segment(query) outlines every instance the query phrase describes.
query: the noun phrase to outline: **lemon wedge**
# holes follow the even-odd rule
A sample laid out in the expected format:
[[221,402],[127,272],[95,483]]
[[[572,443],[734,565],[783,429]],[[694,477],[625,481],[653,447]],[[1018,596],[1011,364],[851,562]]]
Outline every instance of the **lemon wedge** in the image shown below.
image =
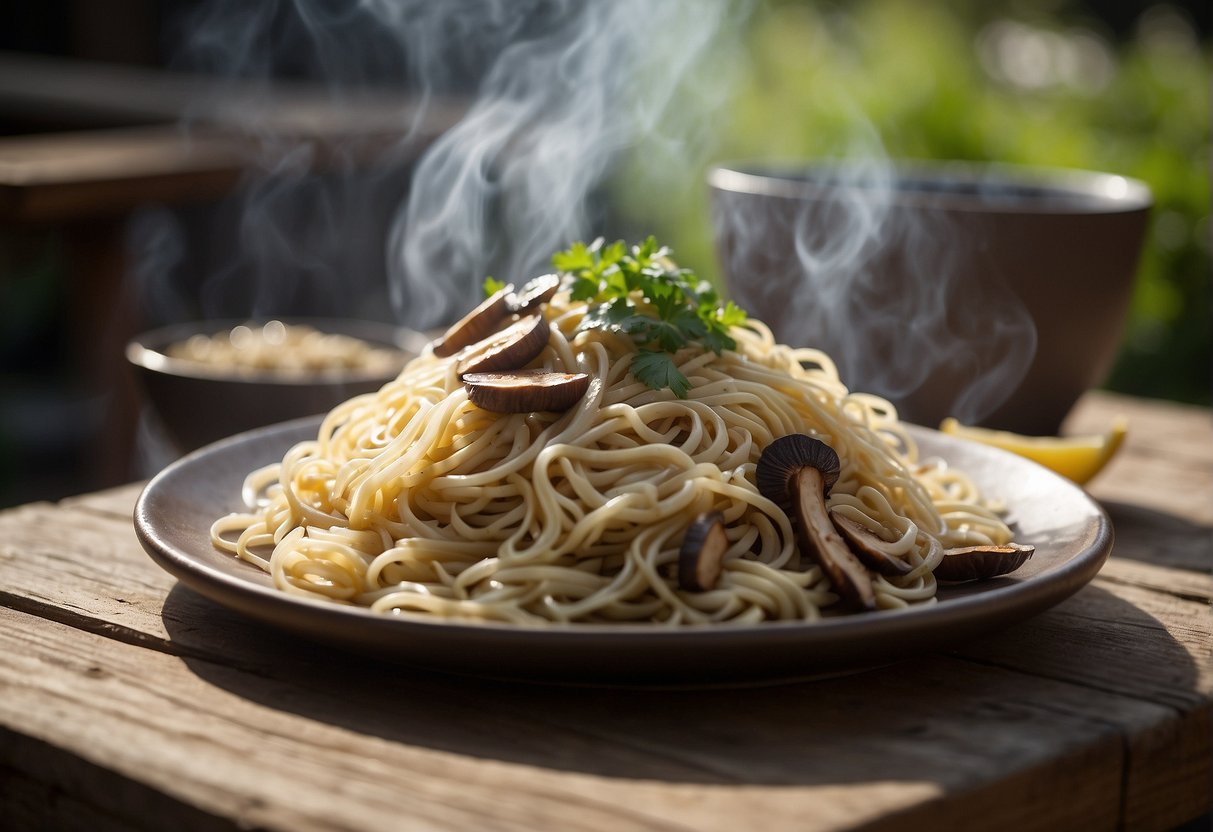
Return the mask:
[[1107,434],[1069,437],[1047,437],[1025,436],[1006,431],[964,425],[954,418],[946,418],[939,427],[943,433],[998,447],[1031,459],[1078,484],[1085,484],[1103,468],[1120,447],[1127,432],[1127,422],[1123,419],[1117,419]]

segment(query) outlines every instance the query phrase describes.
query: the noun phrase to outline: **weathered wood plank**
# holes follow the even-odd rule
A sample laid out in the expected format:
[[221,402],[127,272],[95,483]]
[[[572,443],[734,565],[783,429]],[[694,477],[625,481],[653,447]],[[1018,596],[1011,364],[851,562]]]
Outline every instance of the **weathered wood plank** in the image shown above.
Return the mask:
[[1102,502],[1154,510],[1164,515],[1181,519],[1205,531],[1204,560],[1192,568],[1209,569],[1208,531],[1213,525],[1213,422],[1209,409],[1135,398],[1096,391],[1084,395],[1067,419],[1063,432],[1078,434],[1101,433],[1107,430],[1116,416],[1123,415],[1128,421],[1128,432],[1122,449],[1090,486],[1090,493]]
[[1116,417],[1123,416],[1128,422],[1128,435],[1120,452],[1089,486],[1089,491],[1108,511],[1117,532],[1114,556],[1206,572],[1213,568],[1213,420],[1208,409],[1135,398],[1096,391],[1084,395],[1067,420],[1064,431],[1077,434],[1106,432]]
[[[1209,574],[1213,564],[1213,527],[1156,509],[1127,503],[1100,500],[1112,521],[1116,536],[1113,556],[1118,559],[1133,559],[1154,565],[1167,566]],[[1193,486],[1203,488],[1202,482]],[[1143,481],[1143,488],[1149,487]]]
[[1210,666],[1210,650],[1213,643],[1213,618],[1209,617],[1207,603],[1100,578],[1073,598],[1042,615],[962,649],[963,655],[1040,675],[1105,689],[1181,709],[1190,709],[1208,701],[1213,688],[1213,670]]
[[[202,832],[219,832],[238,828],[228,819],[218,815],[210,815],[172,799],[160,791],[122,777],[109,770],[24,735],[0,730],[0,747],[15,749],[9,756],[19,756],[20,769],[0,765],[0,827],[9,830],[55,830],[59,832],[129,832],[147,828],[156,820],[163,821],[164,828]],[[114,807],[140,807],[137,815],[114,811]],[[31,771],[39,772],[40,777],[29,776]]]
[[[1202,576],[1128,563],[1127,569],[1117,562],[1109,565],[1093,585],[1049,613],[955,652],[969,660],[1135,697],[1174,709],[1175,718],[1150,726],[1125,728],[1126,771],[1123,809],[1125,829],[1169,829],[1209,810],[1213,763],[1209,726],[1213,673],[1210,658],[1213,641],[1213,618],[1209,617],[1207,600],[1147,589],[1114,579],[1124,574],[1160,584],[1158,572],[1182,575],[1204,597],[1213,582]],[[1097,720],[1116,718],[1092,706],[1085,715]]]
[[[895,673],[877,673],[807,685],[742,691],[581,691],[452,680],[400,672],[341,657],[290,657],[292,679],[275,681],[205,661],[182,659],[4,610],[0,635],[3,722],[49,747],[86,759],[203,810],[271,828],[372,828],[408,818],[414,828],[457,829],[492,821],[499,828],[728,829],[760,821],[765,828],[851,829],[910,810],[915,818],[980,816],[987,829],[1115,828],[1119,806],[1106,797],[1118,790],[1122,773],[1121,737],[1113,726],[1073,716],[1093,704],[1123,720],[1148,725],[1168,716],[1158,705],[1042,680],[1031,700],[1006,696],[1023,682],[1018,673],[935,657]],[[989,793],[997,782],[1001,812],[988,812]],[[0,753],[11,755],[25,752],[19,740]],[[110,806],[120,816],[136,807]]]
[[87,615],[114,626],[128,627],[161,639],[167,637],[159,616],[165,598],[176,581],[148,559],[135,538],[131,521],[85,510],[57,508],[47,504],[35,504],[0,513],[0,592],[69,612]]
[[336,98],[321,85],[286,82],[250,85],[134,67],[0,53],[0,104],[8,113],[55,131],[0,137],[0,218],[21,222],[59,222],[122,213],[142,203],[206,200],[230,192],[246,174],[265,170],[267,158],[279,159],[282,141],[310,149],[316,169],[404,165],[461,118],[467,104],[439,97],[422,101],[390,90],[362,92]]
[[[514,783],[495,783],[499,763],[472,760],[468,771],[461,771],[463,757],[359,734],[315,720],[303,720],[290,712],[290,702],[256,702],[187,670],[179,659],[97,637],[85,637],[69,628],[4,612],[2,669],[6,694],[0,704],[7,724],[21,724],[21,732],[167,793],[249,825],[288,829],[366,829],[398,825],[405,819],[416,829],[462,829],[493,824],[515,829],[554,825],[563,814],[560,806],[532,789],[526,766]],[[646,824],[628,823],[627,814],[586,799],[566,828],[646,828]],[[123,794],[107,810],[136,822],[143,818],[140,805],[123,805]],[[140,827],[160,827],[168,818],[145,818]],[[10,743],[0,754],[21,754],[26,749]],[[3,759],[29,770],[38,761]],[[392,720],[390,703],[380,702],[384,719]],[[423,711],[406,718],[425,719]],[[528,818],[522,825],[511,814]],[[521,804],[511,813],[510,802]]]
[[58,505],[65,508],[79,508],[114,517],[120,520],[130,522],[133,516],[134,506],[146,483],[139,482],[124,485],[97,492],[70,497],[60,501]]
[[1210,759],[1210,737],[1213,733],[1209,705],[1205,705],[1179,720],[1161,723],[1133,736],[1127,750],[1122,825],[1124,830],[1173,829],[1195,818],[1207,816],[1212,811],[1213,775]]
[[1133,559],[1113,556],[1104,566],[1098,577],[1101,581],[1138,587],[1203,603],[1213,602],[1213,576],[1205,571],[1195,571],[1152,564]]

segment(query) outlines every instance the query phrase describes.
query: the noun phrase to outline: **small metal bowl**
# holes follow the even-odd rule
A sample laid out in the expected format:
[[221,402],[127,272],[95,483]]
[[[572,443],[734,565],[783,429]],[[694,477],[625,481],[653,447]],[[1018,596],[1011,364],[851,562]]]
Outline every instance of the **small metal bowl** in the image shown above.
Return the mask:
[[183,453],[217,440],[253,428],[325,412],[353,396],[377,390],[397,376],[403,367],[427,343],[423,334],[382,323],[355,320],[298,318],[278,320],[287,326],[306,325],[322,333],[354,337],[376,348],[399,351],[399,361],[369,371],[363,368],[291,370],[235,368],[170,356],[171,347],[197,335],[212,336],[232,331],[237,326],[259,327],[263,321],[211,320],[169,326],[136,336],[126,346],[126,358],[133,365],[146,402],[176,449]]

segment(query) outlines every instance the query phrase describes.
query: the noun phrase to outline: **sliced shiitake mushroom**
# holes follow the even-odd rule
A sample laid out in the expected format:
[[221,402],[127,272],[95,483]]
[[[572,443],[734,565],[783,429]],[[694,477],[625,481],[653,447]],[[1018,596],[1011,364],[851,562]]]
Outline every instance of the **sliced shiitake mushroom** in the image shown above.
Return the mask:
[[560,277],[554,273],[537,277],[527,282],[520,291],[510,296],[509,301],[511,311],[520,314],[524,314],[551,300],[558,290],[561,283]]
[[688,528],[679,553],[678,584],[681,589],[692,591],[706,591],[714,588],[722,571],[723,558],[729,544],[725,531],[722,513],[712,510],[699,515]]
[[839,535],[829,517],[825,499],[840,473],[841,464],[836,452],[822,441],[805,435],[794,434],[776,439],[763,452],[757,465],[756,482],[762,493],[785,510],[793,520],[803,548],[819,563],[839,593],[853,604],[864,609],[876,609],[875,594],[870,574]]
[[485,338],[498,330],[511,313],[510,298],[513,292],[513,285],[507,285],[486,299],[474,309],[446,330],[444,334],[433,343],[433,351],[436,356],[443,357],[453,355],[461,349]]
[[957,582],[983,580],[1007,574],[1016,570],[1032,557],[1035,551],[1034,547],[1011,543],[1003,545],[984,545],[949,549],[945,551],[943,559],[935,569],[934,574],[937,579],[950,582]]
[[537,370],[522,370],[506,373],[466,373],[462,379],[470,400],[482,409],[499,413],[526,413],[536,411],[562,411],[569,408],[584,396],[588,388],[589,376],[584,373],[568,373]]
[[775,440],[763,450],[756,468],[756,485],[761,493],[781,507],[790,517],[794,517],[794,503],[790,490],[796,472],[807,464],[822,472],[824,493],[827,494],[837,480],[841,470],[841,464],[836,452],[824,442],[802,434],[792,434]]
[[461,377],[470,373],[480,373],[510,371],[521,369],[542,352],[549,340],[549,326],[543,315],[530,315],[521,319],[472,347],[468,354],[460,360],[456,370]]
[[862,524],[832,509],[828,514],[834,525],[846,540],[851,549],[866,566],[883,575],[905,575],[914,568],[891,549],[892,545],[877,535]]

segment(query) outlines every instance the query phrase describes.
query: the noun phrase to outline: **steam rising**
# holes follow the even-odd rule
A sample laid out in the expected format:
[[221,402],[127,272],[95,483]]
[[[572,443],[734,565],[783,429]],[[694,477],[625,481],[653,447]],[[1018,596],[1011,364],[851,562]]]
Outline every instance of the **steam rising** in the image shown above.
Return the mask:
[[714,204],[714,223],[731,289],[738,303],[767,320],[781,341],[826,349],[850,388],[876,393],[901,404],[901,415],[930,424],[949,414],[970,422],[980,421],[1005,401],[1023,378],[1035,354],[1036,326],[1022,301],[983,254],[990,242],[978,212],[965,216],[939,210],[925,191],[907,201],[900,195],[897,171],[883,155],[818,168],[809,175],[793,166],[759,168],[762,172],[786,174],[778,185],[782,198],[761,198],[745,192],[752,187],[765,188],[727,171],[714,173],[716,184],[741,193],[719,193]]
[[524,280],[542,270],[550,253],[577,238],[597,235],[587,214],[587,199],[601,185],[622,153],[655,137],[681,145],[694,145],[694,137],[679,134],[688,125],[671,120],[671,105],[689,71],[712,46],[729,8],[724,2],[627,0],[601,3],[569,2],[549,4],[538,31],[518,32],[491,67],[467,116],[424,156],[415,173],[410,198],[396,220],[389,247],[389,263],[394,266],[393,297],[399,310],[423,310],[427,325],[449,318],[467,305],[467,291],[491,270],[508,280]]
[[[396,164],[373,175],[396,179],[369,192],[405,194],[403,201],[372,204],[357,147],[341,142],[328,150],[329,185],[316,179],[317,150],[284,136],[272,102],[228,96],[198,105],[200,119],[216,106],[236,111],[262,143],[261,176],[245,191],[237,263],[219,271],[201,288],[205,307],[242,294],[249,299],[248,314],[280,313],[283,299],[310,297],[340,315],[341,301],[365,292],[364,268],[333,266],[379,231],[385,236],[389,299],[399,322],[419,329],[453,321],[477,296],[484,275],[517,282],[543,272],[552,250],[602,234],[602,190],[625,158],[649,179],[673,184],[699,174],[726,99],[728,70],[740,64],[739,36],[750,4],[733,0],[400,0],[211,0],[185,20],[186,64],[239,80],[246,91],[268,77],[299,76],[326,86],[336,109],[347,105],[351,122],[366,115],[356,103],[379,85],[398,101],[406,91],[415,103],[388,125],[400,158],[407,158],[453,97],[470,101],[465,114],[428,146],[405,183]],[[930,390],[933,379],[953,373],[969,387],[947,410],[972,422],[994,410],[1024,375],[1036,346],[1031,318],[1011,291],[990,275],[958,272],[980,240],[939,213],[895,211],[893,173],[873,127],[857,113],[856,142],[847,155],[867,160],[845,168],[853,187],[829,202],[777,210],[741,200],[717,200],[714,219],[731,294],[789,342],[824,347],[835,359],[848,385],[896,399]],[[179,258],[173,241],[144,240],[144,250]],[[144,232],[172,230],[161,216],[145,223]],[[374,228],[374,215],[394,212],[389,229]]]
[[[389,231],[386,258],[391,299],[399,321],[421,329],[447,322],[465,310],[486,274],[518,281],[540,273],[553,250],[602,232],[593,200],[625,153],[651,162],[650,174],[663,180],[699,172],[707,144],[707,122],[725,89],[701,83],[706,58],[727,65],[747,4],[728,0],[368,0],[256,3],[215,0],[188,19],[188,64],[246,82],[289,71],[327,83],[337,104],[366,89],[367,80],[412,93],[416,101],[395,127],[403,149],[451,96],[472,98],[465,116],[431,146],[414,167],[408,194]],[[282,182],[252,192],[241,225],[242,257],[256,273],[315,267],[310,245],[326,233],[304,220],[305,234],[299,234],[301,204],[318,214],[335,213],[331,198],[307,192],[307,181],[296,178],[298,149],[284,148],[263,108],[248,106],[248,129],[267,138],[263,168]]]

